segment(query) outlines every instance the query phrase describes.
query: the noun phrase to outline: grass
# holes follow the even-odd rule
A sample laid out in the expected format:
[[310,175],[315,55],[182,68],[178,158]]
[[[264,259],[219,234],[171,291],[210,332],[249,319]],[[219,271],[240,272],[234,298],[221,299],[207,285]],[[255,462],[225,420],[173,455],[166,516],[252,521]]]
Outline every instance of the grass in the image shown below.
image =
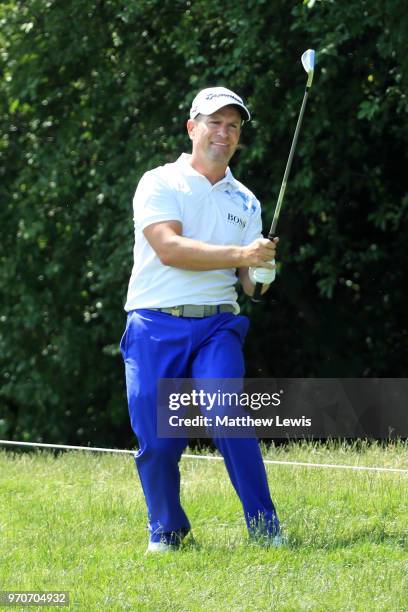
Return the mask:
[[[248,543],[240,506],[227,477],[223,462],[186,459],[181,461],[183,504],[192,523],[195,541],[168,555],[144,555],[147,537],[145,504],[131,456],[72,452],[55,455],[49,452],[17,453],[3,450],[0,454],[0,590],[66,590],[70,592],[72,610],[200,611],[329,610],[342,611],[408,611],[408,474],[367,472],[271,465],[267,466],[271,490],[289,540],[288,548],[270,550]],[[400,442],[382,446],[378,444],[291,444],[265,451],[266,458],[275,459],[408,468],[408,444]]]

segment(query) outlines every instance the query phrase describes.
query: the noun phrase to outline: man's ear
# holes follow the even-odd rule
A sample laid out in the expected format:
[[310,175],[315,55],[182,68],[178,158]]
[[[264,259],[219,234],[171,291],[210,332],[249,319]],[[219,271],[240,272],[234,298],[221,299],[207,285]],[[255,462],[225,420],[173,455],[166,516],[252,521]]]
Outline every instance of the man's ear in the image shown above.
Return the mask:
[[186,125],[188,134],[190,139],[193,140],[194,132],[196,124],[195,123],[192,119],[188,119]]

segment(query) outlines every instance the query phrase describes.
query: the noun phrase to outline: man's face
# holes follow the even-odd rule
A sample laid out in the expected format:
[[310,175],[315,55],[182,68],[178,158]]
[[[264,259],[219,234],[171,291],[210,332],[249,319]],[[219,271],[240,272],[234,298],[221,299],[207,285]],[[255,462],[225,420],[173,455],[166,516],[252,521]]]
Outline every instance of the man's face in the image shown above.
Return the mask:
[[226,166],[236,150],[240,136],[242,119],[239,111],[233,106],[226,106],[210,115],[200,115],[197,119],[188,121],[187,126],[188,132],[193,144],[193,156],[201,162],[219,163]]

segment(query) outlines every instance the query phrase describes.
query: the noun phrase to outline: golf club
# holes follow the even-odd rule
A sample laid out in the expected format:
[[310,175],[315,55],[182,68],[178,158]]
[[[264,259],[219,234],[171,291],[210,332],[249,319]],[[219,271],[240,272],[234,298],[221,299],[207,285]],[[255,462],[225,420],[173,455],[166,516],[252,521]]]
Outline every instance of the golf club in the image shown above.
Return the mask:
[[[270,230],[267,238],[272,241],[275,237],[275,233],[285,192],[299,133],[302,122],[310,88],[313,80],[315,60],[315,50],[309,49],[302,54],[301,59],[302,64],[308,76],[304,95],[297,123],[291,146],[290,151],[283,178]],[[255,286],[254,294],[251,298],[253,302],[260,302],[262,283],[258,281]]]

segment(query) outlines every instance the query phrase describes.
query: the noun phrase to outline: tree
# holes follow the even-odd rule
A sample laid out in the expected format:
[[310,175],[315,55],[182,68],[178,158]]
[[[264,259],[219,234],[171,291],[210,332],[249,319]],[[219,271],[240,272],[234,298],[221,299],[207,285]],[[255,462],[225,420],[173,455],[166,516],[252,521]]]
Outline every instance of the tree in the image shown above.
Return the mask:
[[124,324],[123,306],[132,258],[131,196],[144,170],[174,158],[189,145],[183,128],[193,96],[201,87],[217,84],[237,89],[248,101],[255,119],[245,130],[243,145],[233,165],[234,173],[253,189],[263,202],[266,229],[270,222],[302,97],[305,77],[298,59],[305,48],[315,47],[319,63],[280,222],[282,271],[269,300],[260,308],[243,301],[243,309],[254,320],[247,346],[249,376],[403,376],[408,327],[404,297],[407,275],[406,234],[408,194],[402,178],[407,164],[407,69],[406,46],[407,18],[398,2],[293,2],[253,0],[220,5],[213,0],[140,0],[134,3],[112,0],[79,1],[31,0],[9,2],[0,7],[0,164],[0,291],[1,435],[69,442],[130,443],[122,368],[118,345]]

